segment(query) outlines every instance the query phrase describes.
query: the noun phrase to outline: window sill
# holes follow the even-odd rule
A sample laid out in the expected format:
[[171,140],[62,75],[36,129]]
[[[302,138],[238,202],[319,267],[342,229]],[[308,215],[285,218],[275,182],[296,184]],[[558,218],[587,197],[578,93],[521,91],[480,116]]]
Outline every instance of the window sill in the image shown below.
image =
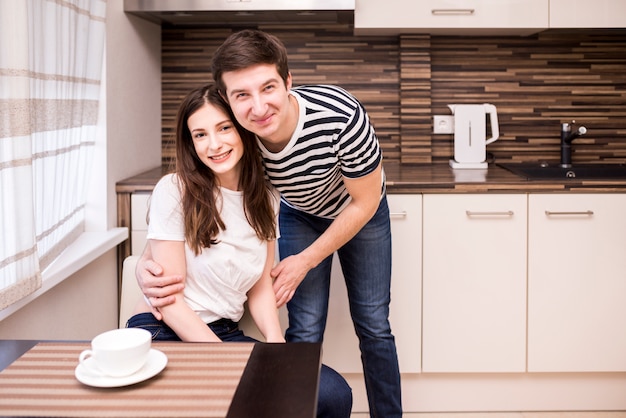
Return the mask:
[[122,227],[100,232],[85,232],[73,243],[47,268],[42,273],[42,286],[38,290],[4,309],[0,311],[0,321],[1,321],[51,289],[72,275],[128,238],[128,228]]

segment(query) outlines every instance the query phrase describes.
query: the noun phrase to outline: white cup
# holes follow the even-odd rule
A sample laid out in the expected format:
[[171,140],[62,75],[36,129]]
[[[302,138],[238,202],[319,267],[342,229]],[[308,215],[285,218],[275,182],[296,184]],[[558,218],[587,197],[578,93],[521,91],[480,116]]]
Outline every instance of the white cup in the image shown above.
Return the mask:
[[91,349],[85,350],[79,355],[80,364],[93,374],[104,375],[114,377],[121,377],[131,375],[141,369],[147,360],[151,345],[151,333],[145,329],[137,328],[125,328],[111,330],[98,335],[91,341]]

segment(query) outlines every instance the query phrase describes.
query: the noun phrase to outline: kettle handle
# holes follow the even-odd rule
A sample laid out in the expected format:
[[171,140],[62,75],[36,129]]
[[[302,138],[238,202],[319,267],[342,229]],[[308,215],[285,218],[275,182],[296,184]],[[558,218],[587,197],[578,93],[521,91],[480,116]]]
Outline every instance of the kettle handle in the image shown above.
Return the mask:
[[484,104],[485,112],[489,113],[490,121],[492,136],[486,140],[485,144],[487,145],[491,143],[496,141],[499,137],[499,127],[498,122],[497,111],[495,106],[491,104]]

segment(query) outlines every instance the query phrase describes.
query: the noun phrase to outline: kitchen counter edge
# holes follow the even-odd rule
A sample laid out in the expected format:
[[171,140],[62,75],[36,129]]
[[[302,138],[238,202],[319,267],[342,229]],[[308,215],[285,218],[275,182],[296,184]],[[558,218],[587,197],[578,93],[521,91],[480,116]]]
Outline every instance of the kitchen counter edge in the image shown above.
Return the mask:
[[[527,192],[540,193],[568,192],[591,193],[626,193],[626,179],[604,180],[585,180],[569,179],[561,181],[553,180],[528,180],[518,176],[501,167],[492,164],[486,169],[452,169],[448,164],[440,163],[416,164],[404,164],[393,162],[385,162],[384,167],[387,180],[387,191],[391,194],[452,193],[523,193]],[[164,174],[170,171],[168,167],[156,167],[152,169],[118,182],[116,186],[116,193],[140,193],[151,192],[158,181]]]

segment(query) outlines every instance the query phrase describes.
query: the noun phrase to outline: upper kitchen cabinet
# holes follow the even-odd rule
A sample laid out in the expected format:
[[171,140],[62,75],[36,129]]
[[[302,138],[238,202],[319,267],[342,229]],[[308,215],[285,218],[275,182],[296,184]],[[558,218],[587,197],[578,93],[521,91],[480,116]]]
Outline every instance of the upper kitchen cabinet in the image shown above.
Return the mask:
[[354,23],[355,35],[370,34],[379,35],[406,33],[426,33],[452,35],[466,34],[479,35],[483,34],[494,35],[527,35],[549,28],[549,0],[426,0],[422,1],[408,0],[388,0],[384,1],[368,0],[356,0]]
[[626,28],[626,1],[622,0],[550,0],[550,17],[549,28]]

